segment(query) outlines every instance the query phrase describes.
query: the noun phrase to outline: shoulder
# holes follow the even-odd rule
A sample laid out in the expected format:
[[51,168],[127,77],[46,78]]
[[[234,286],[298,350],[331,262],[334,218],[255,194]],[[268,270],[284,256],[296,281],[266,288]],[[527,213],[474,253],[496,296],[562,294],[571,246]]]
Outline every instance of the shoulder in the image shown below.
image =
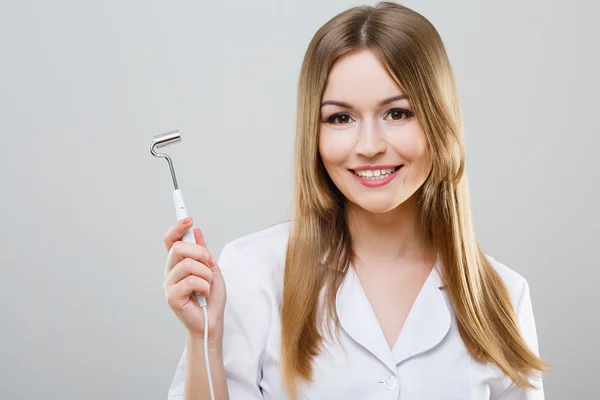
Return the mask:
[[227,243],[223,248],[218,262],[227,286],[238,285],[249,290],[258,290],[265,289],[270,292],[278,292],[282,287],[283,273],[291,225],[289,221],[265,228],[240,237]]
[[[535,317],[531,298],[529,285],[527,281],[523,276],[486,254],[487,259],[504,282],[512,301],[514,307],[518,325],[523,339],[534,355],[539,356],[539,345]],[[512,384],[502,398],[509,398],[508,393],[518,397],[522,394],[522,389]],[[541,381],[531,381],[535,386],[539,386],[540,390],[531,395],[535,397],[539,394],[543,399],[543,385]]]
[[[535,319],[530,294],[528,282],[522,275],[487,254],[485,256],[487,260],[495,270],[503,281],[508,291],[514,307],[518,325],[522,338],[533,354],[539,357],[539,346]],[[538,390],[531,391],[529,396],[519,387],[512,383],[498,397],[503,399],[524,398],[523,396],[530,398],[543,398],[543,385],[542,381],[532,377],[530,383],[539,388]]]
[[277,343],[279,336],[279,313],[282,296],[284,266],[290,227],[290,223],[281,223],[240,237],[227,243],[224,247],[217,263],[224,279],[227,294],[223,320],[223,364],[227,377],[227,384],[231,398],[262,398],[257,379],[263,367],[263,358],[271,343]]
[[290,222],[286,221],[240,237],[226,244],[223,250],[236,251],[247,257],[252,257],[278,259],[285,255],[290,232]]
[[528,295],[528,284],[525,278],[520,274],[494,258],[491,256],[486,254],[485,256],[487,260],[495,270],[503,281],[511,298],[514,307],[518,307],[524,295]]

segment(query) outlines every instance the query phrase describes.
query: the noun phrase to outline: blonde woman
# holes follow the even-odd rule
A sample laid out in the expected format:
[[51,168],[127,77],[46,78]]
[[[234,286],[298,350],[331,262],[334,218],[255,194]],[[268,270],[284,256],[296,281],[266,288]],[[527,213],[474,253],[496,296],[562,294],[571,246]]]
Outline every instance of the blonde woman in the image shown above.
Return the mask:
[[[540,373],[548,367],[538,356],[537,337],[528,284],[522,276],[482,252],[473,233],[466,174],[461,115],[452,70],[440,36],[426,18],[403,6],[386,2],[373,7],[356,7],[339,14],[318,30],[306,51],[299,80],[295,158],[294,210],[292,220],[242,237],[225,246],[217,263],[209,253],[199,230],[195,230],[197,245],[179,241],[192,222],[174,224],[164,236],[168,254],[164,284],[168,304],[187,329],[187,344],[169,391],[169,399],[209,399],[203,337],[208,334],[208,350],[216,398],[237,400],[326,399],[404,399],[408,400],[479,399],[507,400],[544,398]],[[203,313],[193,297],[194,289],[208,298],[209,329],[204,333]]]

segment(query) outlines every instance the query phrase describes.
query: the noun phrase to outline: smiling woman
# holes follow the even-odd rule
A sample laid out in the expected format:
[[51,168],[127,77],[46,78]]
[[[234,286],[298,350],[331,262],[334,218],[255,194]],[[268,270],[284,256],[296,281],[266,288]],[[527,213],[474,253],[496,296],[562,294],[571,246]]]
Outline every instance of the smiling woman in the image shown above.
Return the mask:
[[[198,249],[172,245],[189,225],[175,226],[164,236],[170,250],[166,290],[169,303],[188,330],[188,342],[171,387],[170,398],[208,398],[202,339],[206,334],[212,344],[209,356],[218,398],[245,399],[420,399],[538,400],[544,397],[540,373],[548,367],[538,356],[537,336],[528,284],[522,276],[482,252],[473,232],[466,174],[461,114],[451,66],[438,31],[423,16],[401,5],[383,1],[375,7],[355,7],[334,17],[316,32],[305,54],[299,80],[295,153],[294,213],[291,221],[242,237],[226,245],[217,264],[209,261],[201,234],[197,234]],[[194,301],[193,290],[206,294],[212,326],[204,333],[202,312]]]

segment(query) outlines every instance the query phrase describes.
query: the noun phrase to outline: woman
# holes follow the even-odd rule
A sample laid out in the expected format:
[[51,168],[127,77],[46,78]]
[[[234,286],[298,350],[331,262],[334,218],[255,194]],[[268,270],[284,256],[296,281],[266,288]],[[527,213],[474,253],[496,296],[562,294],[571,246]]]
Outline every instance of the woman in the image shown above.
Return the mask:
[[[482,252],[473,233],[466,175],[461,116],[452,70],[442,42],[435,28],[421,15],[401,5],[385,2],[373,7],[355,7],[334,17],[316,33],[305,55],[299,81],[295,167],[295,204],[292,220],[237,239],[224,247],[218,263],[210,256],[199,229],[195,231],[198,245],[178,241],[193,222],[174,224],[163,237],[169,253],[166,267],[165,290],[169,305],[188,330],[187,344],[169,393],[171,399],[207,399],[209,395],[204,359],[203,338],[208,335],[210,365],[217,398],[244,399],[544,399],[540,373],[548,367],[540,358],[528,285],[523,277]],[[209,329],[204,333],[203,315],[193,296],[194,289],[208,297]]]

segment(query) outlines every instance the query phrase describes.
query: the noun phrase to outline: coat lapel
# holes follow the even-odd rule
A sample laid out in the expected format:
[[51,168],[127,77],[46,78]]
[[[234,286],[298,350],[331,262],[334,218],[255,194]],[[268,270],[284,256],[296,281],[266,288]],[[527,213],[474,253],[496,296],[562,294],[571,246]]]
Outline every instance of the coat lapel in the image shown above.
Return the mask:
[[342,327],[351,338],[374,355],[392,371],[395,373],[396,369],[392,354],[376,317],[372,309],[368,299],[352,266],[350,265],[343,281],[337,293],[336,300],[336,310]]
[[451,315],[443,293],[443,287],[438,270],[440,265],[438,260],[415,300],[393,349],[393,355],[396,365],[412,357],[427,351],[439,344],[447,334],[451,326]]
[[451,315],[442,292],[443,288],[438,269],[439,265],[439,259],[421,289],[408,315],[401,332],[391,351],[368,299],[353,268],[349,266],[348,271],[337,293],[336,300],[336,310],[342,327],[351,338],[375,356],[393,372],[397,371],[397,364],[426,351],[434,347],[441,342],[451,327]]

